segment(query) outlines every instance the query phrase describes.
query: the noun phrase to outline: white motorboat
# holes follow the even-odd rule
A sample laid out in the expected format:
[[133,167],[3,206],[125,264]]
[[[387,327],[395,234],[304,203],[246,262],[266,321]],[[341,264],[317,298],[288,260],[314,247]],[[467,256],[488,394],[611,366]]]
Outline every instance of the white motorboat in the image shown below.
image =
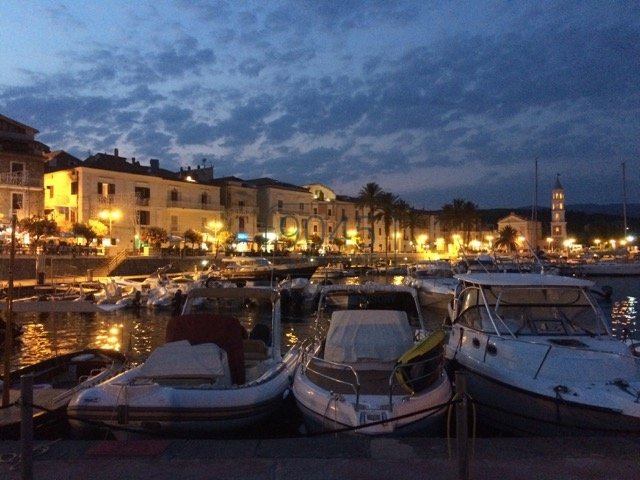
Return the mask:
[[468,391],[477,408],[478,421],[490,428],[515,434],[554,435],[601,435],[630,433],[636,435],[640,434],[640,360],[637,347],[612,337],[606,318],[591,293],[592,281],[555,275],[504,273],[470,273],[456,276],[461,282],[450,314],[451,324],[446,326],[449,331],[445,352],[449,365],[464,372]]
[[293,390],[296,401],[308,429],[312,431],[346,431],[371,435],[397,435],[418,431],[425,433],[440,433],[452,389],[444,368],[442,343],[444,339],[444,332],[428,332],[425,328],[415,289],[410,287],[367,283],[363,285],[329,285],[322,288],[316,322],[316,339],[308,344],[294,379]]
[[[68,411],[72,426],[81,431],[90,423],[127,432],[180,435],[233,431],[254,425],[279,409],[287,395],[301,352],[296,345],[281,355],[280,297],[276,289],[260,288],[196,288],[188,293],[182,314],[171,319],[167,325],[166,344],[153,351],[145,362],[104,383],[83,392],[71,400]],[[252,308],[251,314],[254,319],[261,313],[269,317],[270,325],[258,322],[250,335],[233,313],[243,308]]]
[[407,275],[404,283],[415,288],[418,292],[418,296],[420,303],[423,307],[430,307],[438,309],[446,310],[453,299],[456,288],[459,282],[453,276],[453,270],[451,265],[448,261],[442,260],[429,260],[414,263],[408,267]]

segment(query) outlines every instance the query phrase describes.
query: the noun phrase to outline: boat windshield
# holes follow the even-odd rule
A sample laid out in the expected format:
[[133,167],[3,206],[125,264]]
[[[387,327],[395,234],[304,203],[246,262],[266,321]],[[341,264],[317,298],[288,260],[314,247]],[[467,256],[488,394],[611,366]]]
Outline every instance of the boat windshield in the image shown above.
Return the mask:
[[473,328],[490,333],[522,335],[551,335],[555,336],[596,335],[607,335],[608,332],[601,313],[594,302],[582,288],[535,288],[487,287],[481,290],[477,288],[470,288],[463,292],[461,321]]
[[327,294],[323,299],[323,303],[319,312],[321,316],[320,320],[324,319],[329,320],[332,313],[338,310],[378,310],[401,311],[405,312],[412,328],[422,329],[421,318],[415,298],[408,292],[374,291],[370,292],[360,291],[340,291]]

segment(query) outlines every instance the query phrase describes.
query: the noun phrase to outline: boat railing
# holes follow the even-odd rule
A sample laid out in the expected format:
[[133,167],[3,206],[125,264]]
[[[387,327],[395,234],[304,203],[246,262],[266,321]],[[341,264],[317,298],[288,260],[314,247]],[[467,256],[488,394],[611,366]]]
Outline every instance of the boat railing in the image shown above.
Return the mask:
[[[361,386],[358,374],[354,368],[350,365],[331,361],[315,356],[310,356],[304,364],[304,370],[311,372],[316,375],[338,385],[342,385],[351,389],[356,397],[356,410],[359,405],[360,390]],[[334,375],[330,375],[327,373],[322,371],[318,368],[314,368],[315,365],[328,367],[336,372],[346,372],[348,375],[353,376],[355,383],[342,379],[338,378]]]
[[[396,364],[391,368],[385,370],[390,373],[387,378],[388,398],[388,410],[392,410],[394,394],[413,395],[427,388],[441,377],[444,364],[443,349],[436,349],[416,361]],[[343,386],[352,391],[355,396],[355,409],[360,410],[360,396],[367,391],[368,373],[373,373],[377,370],[358,370],[357,365],[334,362],[315,356],[309,356],[303,363],[305,373],[310,372],[336,386]],[[339,374],[347,374],[340,378]],[[332,375],[327,370],[334,372]]]

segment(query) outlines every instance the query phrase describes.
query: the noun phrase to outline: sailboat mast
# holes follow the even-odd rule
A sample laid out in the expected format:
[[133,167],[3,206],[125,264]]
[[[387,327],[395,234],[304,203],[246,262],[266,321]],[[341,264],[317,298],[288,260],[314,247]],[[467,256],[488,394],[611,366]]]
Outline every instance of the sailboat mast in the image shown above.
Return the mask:
[[[537,219],[537,214],[538,192],[538,163],[536,158],[534,165],[534,192],[532,209],[532,213],[531,220],[536,223]],[[534,228],[538,228],[535,225]]]
[[628,233],[627,216],[626,205],[627,201],[626,184],[626,171],[625,162],[622,162],[622,177],[623,187],[622,192],[623,190],[623,229],[624,227],[623,238],[626,240]]

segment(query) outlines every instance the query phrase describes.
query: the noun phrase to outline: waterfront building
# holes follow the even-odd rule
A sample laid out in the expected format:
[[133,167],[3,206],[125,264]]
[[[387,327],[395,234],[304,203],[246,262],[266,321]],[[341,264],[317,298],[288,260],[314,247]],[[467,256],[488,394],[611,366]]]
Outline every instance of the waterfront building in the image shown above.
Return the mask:
[[185,231],[192,229],[202,232],[209,224],[222,221],[223,211],[220,202],[220,186],[210,184],[213,177],[213,167],[182,170],[176,173],[160,168],[158,159],[151,159],[149,166],[141,165],[134,157],[129,161],[114,150],[113,154],[99,153],[71,166],[58,161],[59,156],[53,157],[56,161],[49,166],[44,176],[46,194],[45,207],[62,229],[70,231],[74,223],[85,223],[101,220],[108,228],[105,244],[113,250],[141,248],[140,237],[142,229],[154,226],[162,228],[175,240],[179,240]]
[[505,226],[510,226],[523,238],[518,241],[521,248],[525,250],[536,249],[540,244],[542,240],[542,226],[541,222],[525,218],[512,212],[511,213],[497,222],[498,228],[498,234]]
[[220,190],[220,203],[223,210],[223,216],[222,221],[208,225],[207,231],[212,232],[215,243],[216,252],[220,245],[219,235],[222,233],[234,251],[239,252],[245,252],[255,248],[254,243],[256,237],[260,232],[257,225],[258,211],[257,187],[238,177],[230,176],[211,180],[211,184],[219,186]]
[[45,154],[49,153],[49,147],[35,139],[38,130],[0,114],[0,225],[8,225],[11,221],[11,217],[14,212],[18,220],[29,217],[43,215],[44,206],[43,183],[44,166],[46,161]]
[[303,250],[310,248],[319,248],[323,239],[319,219],[313,214],[312,195],[308,188],[295,185],[268,178],[259,178],[246,181],[257,188],[258,218],[258,229],[263,247],[269,251],[293,248]]

